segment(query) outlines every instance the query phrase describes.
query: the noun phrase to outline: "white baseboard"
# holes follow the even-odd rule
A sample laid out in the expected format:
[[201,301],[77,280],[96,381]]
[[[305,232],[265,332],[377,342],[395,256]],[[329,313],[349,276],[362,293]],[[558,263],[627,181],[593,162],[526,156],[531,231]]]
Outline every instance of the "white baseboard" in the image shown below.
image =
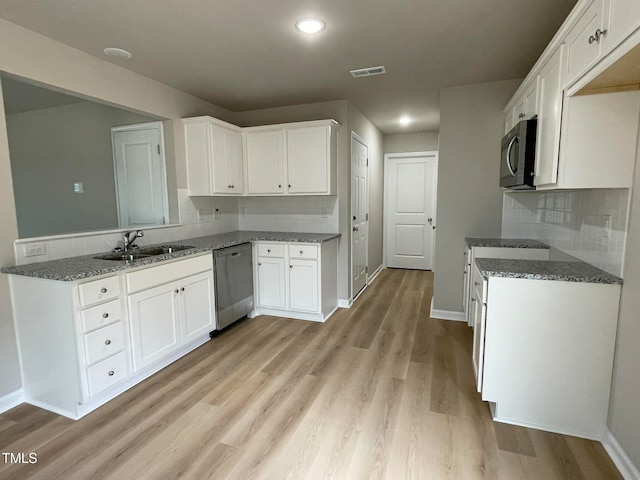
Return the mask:
[[367,277],[367,284],[370,285],[377,277],[382,271],[385,267],[382,263],[371,275]]
[[454,321],[467,322],[464,312],[451,311],[445,310],[440,310],[434,309],[432,304],[430,314],[431,318]]
[[640,471],[638,468],[629,457],[610,431],[606,431],[605,438],[602,443],[606,451],[618,469],[625,480],[640,480]]
[[353,302],[351,300],[347,299],[339,299],[338,302],[338,307],[341,308],[351,308]]
[[19,405],[25,401],[24,389],[19,389],[0,398],[0,413],[3,413]]

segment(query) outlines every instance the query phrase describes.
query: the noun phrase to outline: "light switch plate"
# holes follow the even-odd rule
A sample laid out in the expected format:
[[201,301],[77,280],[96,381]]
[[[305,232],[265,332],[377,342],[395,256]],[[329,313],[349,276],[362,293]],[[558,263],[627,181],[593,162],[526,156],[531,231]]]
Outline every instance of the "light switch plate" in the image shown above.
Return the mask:
[[42,243],[35,243],[29,244],[24,246],[24,256],[27,257],[46,255],[46,244]]

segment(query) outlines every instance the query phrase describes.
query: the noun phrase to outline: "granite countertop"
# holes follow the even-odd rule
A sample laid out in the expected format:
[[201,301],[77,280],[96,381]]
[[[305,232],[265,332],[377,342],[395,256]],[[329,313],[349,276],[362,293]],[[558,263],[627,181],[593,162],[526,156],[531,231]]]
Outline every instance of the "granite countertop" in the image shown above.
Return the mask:
[[[322,243],[340,237],[340,234],[323,234],[288,232],[240,231],[163,243],[159,245],[187,245],[193,247],[188,249],[170,253],[137,259],[130,262],[106,260],[94,258],[111,252],[98,253],[82,256],[1,268],[1,273],[20,275],[60,281],[73,281],[116,272],[181,257],[188,256],[254,241],[272,241],[314,243]],[[148,247],[153,245],[141,245],[141,247]]]
[[476,265],[484,277],[497,277],[576,282],[610,284],[622,284],[622,279],[581,261],[572,262],[564,261],[514,260],[508,259],[498,259],[480,258],[475,260]]
[[549,249],[549,246],[537,240],[525,239],[492,238],[464,238],[469,247],[483,247],[506,248],[521,248],[544,249]]

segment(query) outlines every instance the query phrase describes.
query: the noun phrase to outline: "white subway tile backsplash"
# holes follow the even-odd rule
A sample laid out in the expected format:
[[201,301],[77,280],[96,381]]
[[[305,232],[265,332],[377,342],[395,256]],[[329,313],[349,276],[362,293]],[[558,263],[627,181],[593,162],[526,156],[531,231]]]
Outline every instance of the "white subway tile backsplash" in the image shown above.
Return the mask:
[[623,259],[629,208],[630,193],[629,189],[602,189],[598,190],[515,192],[505,192],[503,199],[502,236],[506,238],[527,238],[538,239],[561,251],[593,265],[615,275],[622,276]]

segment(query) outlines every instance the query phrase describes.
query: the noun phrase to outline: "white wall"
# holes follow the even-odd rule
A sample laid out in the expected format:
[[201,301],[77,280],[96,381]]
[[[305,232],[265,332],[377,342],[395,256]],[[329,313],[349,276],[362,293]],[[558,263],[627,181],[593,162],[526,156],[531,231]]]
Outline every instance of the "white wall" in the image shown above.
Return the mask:
[[555,248],[617,276],[622,276],[630,190],[626,189],[596,189],[592,190],[521,192],[508,192],[504,193],[502,228],[502,236],[506,238],[527,238],[540,240]]
[[462,312],[463,255],[464,237],[499,237],[501,232],[502,206],[502,192],[499,185],[500,142],[504,132],[504,107],[519,85],[519,80],[497,82],[442,89],[440,98],[441,120],[439,151],[437,208],[437,220],[433,309],[455,312]]
[[[0,70],[23,79],[31,79],[33,83],[43,85],[66,92],[73,92],[85,97],[153,116],[170,119],[176,124],[174,140],[178,187],[186,187],[186,166],[183,134],[179,119],[184,117],[200,115],[210,115],[229,121],[231,113],[214,105],[65,45],[0,19]],[[0,114],[0,223],[0,264],[4,266],[14,264],[14,252],[13,241],[17,236],[17,224],[11,176],[8,144],[4,116]],[[0,399],[20,388],[19,364],[16,351],[7,275],[0,275]]]
[[383,136],[383,153],[402,153],[424,151],[437,151],[439,144],[439,132],[418,132],[412,133],[388,134]]

